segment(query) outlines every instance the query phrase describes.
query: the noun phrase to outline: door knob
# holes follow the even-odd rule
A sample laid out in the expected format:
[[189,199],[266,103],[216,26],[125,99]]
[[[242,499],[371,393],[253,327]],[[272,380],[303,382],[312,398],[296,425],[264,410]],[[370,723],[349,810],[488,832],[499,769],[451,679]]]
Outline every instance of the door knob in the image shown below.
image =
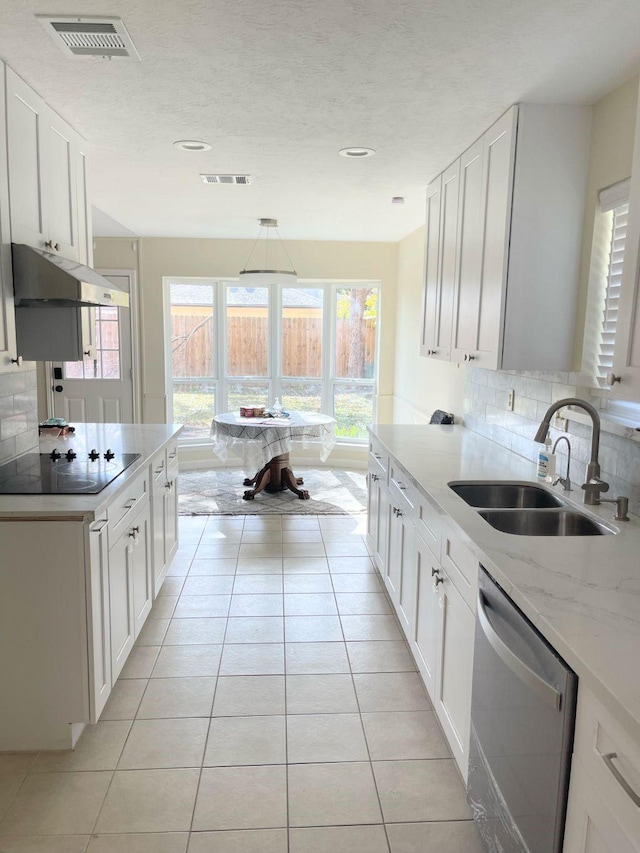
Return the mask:
[[63,391],[63,386],[61,385],[55,385],[54,387],[54,391],[59,393]]

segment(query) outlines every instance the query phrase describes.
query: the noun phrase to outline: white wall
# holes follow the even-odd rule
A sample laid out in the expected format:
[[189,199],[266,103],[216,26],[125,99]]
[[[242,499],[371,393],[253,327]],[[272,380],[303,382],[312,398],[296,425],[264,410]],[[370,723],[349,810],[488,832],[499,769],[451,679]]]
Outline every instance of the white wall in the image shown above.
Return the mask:
[[424,228],[420,228],[398,243],[398,264],[396,322],[396,349],[395,354],[393,419],[394,423],[427,423],[434,409],[443,409],[461,417],[464,392],[464,368],[459,365],[440,362],[419,356],[419,347],[421,332],[424,246]]

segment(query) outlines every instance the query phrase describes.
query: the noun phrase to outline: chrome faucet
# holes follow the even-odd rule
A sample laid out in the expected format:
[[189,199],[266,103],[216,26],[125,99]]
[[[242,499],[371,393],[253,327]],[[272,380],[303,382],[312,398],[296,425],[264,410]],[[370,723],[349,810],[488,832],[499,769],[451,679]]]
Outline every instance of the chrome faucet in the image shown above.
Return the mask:
[[571,445],[567,436],[562,434],[555,442],[552,449],[552,454],[555,453],[558,444],[562,441],[566,441],[567,445],[567,460],[566,479],[559,476],[554,480],[553,485],[560,483],[565,491],[572,491],[572,486],[570,476],[571,454]]
[[589,403],[578,398],[565,398],[552,403],[545,414],[536,434],[534,441],[544,443],[549,430],[552,416],[560,409],[566,406],[575,406],[584,410],[591,417],[592,423],[591,455],[586,472],[586,480],[581,488],[585,491],[584,500],[585,505],[598,505],[600,501],[600,493],[608,491],[610,485],[600,478],[600,466],[598,460],[600,433],[600,419],[597,410]]

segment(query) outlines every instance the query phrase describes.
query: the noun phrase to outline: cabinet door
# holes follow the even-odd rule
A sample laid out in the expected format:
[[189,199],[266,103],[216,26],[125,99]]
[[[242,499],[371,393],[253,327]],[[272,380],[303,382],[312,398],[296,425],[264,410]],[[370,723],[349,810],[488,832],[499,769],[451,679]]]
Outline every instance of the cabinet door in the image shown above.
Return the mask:
[[116,542],[109,552],[109,587],[112,685],[115,683],[134,644],[135,636],[133,590],[133,563],[132,552],[134,547],[133,538],[128,535],[130,531],[126,531]]
[[169,478],[165,485],[164,502],[165,553],[165,561],[167,568],[171,561],[178,547],[178,480],[177,475]]
[[474,615],[445,572],[444,582],[440,584],[443,613],[440,662],[434,706],[462,775],[466,780],[468,760],[475,622]]
[[442,616],[441,599],[435,579],[443,575],[439,562],[418,534],[415,543],[414,555],[416,582],[416,617],[411,645],[417,664],[430,696],[433,702],[436,695],[436,688],[440,641],[442,630]]
[[436,323],[439,298],[440,237],[442,186],[442,177],[438,176],[427,188],[427,198],[425,228],[425,253],[423,303],[422,308],[423,313],[420,354],[424,356],[432,356],[436,346]]
[[[154,589],[154,598],[157,596],[165,576],[166,570],[165,537],[165,478],[162,476],[154,482],[152,501],[153,523],[153,545],[152,549],[153,559]],[[153,466],[154,473],[160,467],[159,463]],[[164,472],[164,459],[162,459],[162,466],[160,470]]]
[[151,609],[153,601],[152,568],[151,560],[152,550],[150,508],[148,502],[144,509],[138,513],[130,529],[122,535],[131,539],[132,543],[130,554],[133,585],[134,626],[134,637],[138,636]]
[[435,348],[431,355],[440,360],[449,361],[451,353],[451,339],[453,319],[453,309],[456,273],[460,163],[459,159],[442,174],[442,192],[440,238],[440,264],[435,333]]
[[636,838],[632,841],[623,829],[603,800],[596,783],[575,756],[572,763],[568,805],[563,853],[640,853],[640,840]]
[[415,528],[413,522],[403,514],[398,517],[397,524],[402,527],[401,536],[402,546],[400,558],[400,584],[398,596],[397,614],[405,634],[410,642],[414,630],[416,606]]
[[374,562],[382,573],[386,564],[387,532],[387,513],[388,509],[387,488],[382,481],[378,466],[370,465],[368,479],[368,525],[369,543],[372,549]]
[[11,69],[7,68],[7,132],[12,241],[44,249],[48,239],[42,179],[43,164],[42,159],[42,138],[44,133],[46,105]]
[[484,169],[483,184],[485,215],[481,281],[475,352],[476,364],[492,369],[500,368],[501,360],[510,235],[517,118],[517,108],[513,108],[497,121],[484,136]]
[[15,369],[12,359],[16,359],[16,341],[13,285],[11,265],[11,236],[9,206],[8,170],[6,141],[5,78],[5,65],[0,61],[0,373]]
[[474,361],[478,364],[482,363],[477,351],[477,343],[480,309],[484,222],[484,140],[482,137],[462,155],[460,163],[460,188],[458,217],[457,264],[454,302],[451,361]]
[[45,212],[48,236],[56,252],[67,258],[79,260],[78,232],[77,181],[77,159],[79,155],[76,135],[54,112],[47,108],[44,117],[42,143],[42,175],[41,179],[45,206]]
[[78,261],[93,268],[93,247],[92,220],[87,171],[87,156],[84,144],[80,144],[75,151],[76,171],[77,224],[78,244]]
[[[408,614],[412,611],[409,600],[411,596],[411,584],[409,579],[413,572],[412,568],[414,527],[410,519],[406,516],[401,508],[395,505],[390,497],[388,508],[388,544],[385,580],[388,591],[399,615],[402,613],[403,593],[402,588],[404,572],[407,578],[407,593],[403,600]],[[405,624],[405,630],[408,623],[408,615]]]
[[88,607],[90,618],[88,626],[90,691],[90,723],[97,723],[112,688],[110,620],[109,581],[109,561],[107,531],[107,521],[104,517],[88,527],[88,539],[89,565],[87,591]]

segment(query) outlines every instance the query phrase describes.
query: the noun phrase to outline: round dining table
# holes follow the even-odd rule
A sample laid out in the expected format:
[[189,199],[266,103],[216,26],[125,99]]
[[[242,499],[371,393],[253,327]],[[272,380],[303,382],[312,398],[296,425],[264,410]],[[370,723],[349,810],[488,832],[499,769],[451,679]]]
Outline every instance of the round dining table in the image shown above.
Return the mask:
[[216,415],[212,422],[211,433],[214,443],[214,453],[225,462],[230,452],[241,458],[246,472],[258,469],[255,475],[244,480],[244,485],[253,487],[243,493],[243,500],[252,500],[262,491],[273,493],[289,489],[301,499],[309,499],[309,492],[298,487],[304,484],[303,478],[296,477],[290,466],[290,450],[295,446],[304,448],[319,447],[321,460],[325,462],[336,442],[334,418],[320,413],[302,412],[291,412],[285,417],[244,417],[232,412]]

